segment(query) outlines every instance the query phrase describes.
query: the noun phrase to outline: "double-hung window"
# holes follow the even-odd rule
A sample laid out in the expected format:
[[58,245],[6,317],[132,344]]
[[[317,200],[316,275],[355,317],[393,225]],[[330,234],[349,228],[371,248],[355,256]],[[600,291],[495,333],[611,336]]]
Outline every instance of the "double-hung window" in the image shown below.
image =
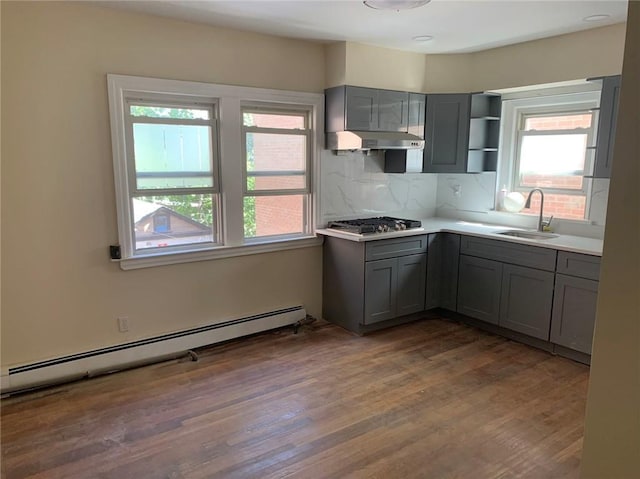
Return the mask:
[[216,105],[210,101],[166,96],[156,98],[152,95],[125,98],[125,130],[130,208],[130,215],[128,228],[131,238],[132,254],[163,248],[183,249],[216,244],[219,238],[219,200],[218,195]]
[[310,127],[310,113],[309,109],[273,107],[254,105],[245,105],[242,109],[244,196],[243,204],[245,241],[250,242],[258,238],[298,236],[310,233],[310,159],[312,140],[312,131]]
[[[525,196],[534,188],[542,188],[545,194],[544,214],[566,219],[583,219],[587,216],[590,181],[584,177],[589,176],[593,166],[595,139],[595,130],[597,122],[597,93],[585,92],[574,95],[563,95],[504,102],[506,128],[511,127],[511,131],[506,131],[506,157],[502,168],[501,183],[509,186],[508,190],[522,192]],[[540,195],[533,195],[530,212],[537,214],[540,207]]]
[[108,80],[121,267],[128,269],[241,255],[319,245],[320,241],[314,234],[316,202],[314,198],[314,181],[322,135],[324,97],[320,94],[295,92],[108,74]]

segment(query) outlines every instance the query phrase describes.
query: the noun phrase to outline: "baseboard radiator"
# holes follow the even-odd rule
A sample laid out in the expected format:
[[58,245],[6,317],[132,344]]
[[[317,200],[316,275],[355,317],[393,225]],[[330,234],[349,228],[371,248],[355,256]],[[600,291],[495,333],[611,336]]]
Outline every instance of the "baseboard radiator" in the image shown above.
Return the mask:
[[131,342],[56,358],[13,367],[2,373],[1,393],[5,394],[97,375],[128,368],[137,365],[156,362],[185,354],[192,349],[217,343],[265,331],[295,324],[305,319],[307,311],[301,306],[292,307],[208,325]]

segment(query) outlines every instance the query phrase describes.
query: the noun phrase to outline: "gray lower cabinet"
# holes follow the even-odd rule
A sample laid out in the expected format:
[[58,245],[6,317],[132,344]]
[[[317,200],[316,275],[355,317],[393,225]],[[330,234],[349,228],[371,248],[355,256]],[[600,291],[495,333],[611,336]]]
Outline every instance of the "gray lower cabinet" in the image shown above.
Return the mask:
[[355,242],[344,239],[329,237],[325,238],[323,250],[323,317],[327,320],[359,333],[372,330],[367,326],[378,325],[384,327],[383,322],[425,310],[425,286],[427,263],[427,235],[417,235],[411,237],[363,242]]
[[460,235],[451,233],[435,233],[429,235],[429,252],[427,262],[426,294],[425,309],[441,308],[456,312],[458,285],[458,273],[460,242]]
[[554,274],[556,263],[557,251],[553,250],[514,243],[467,236],[461,237],[457,311],[468,316],[533,337],[548,341],[554,290]]
[[548,341],[551,318],[552,302],[554,287],[554,272],[545,271],[508,264],[504,264],[502,272],[502,287],[500,303],[499,326],[506,328],[534,337]]
[[600,266],[600,258],[596,256],[565,252],[560,252],[558,256],[558,265],[556,274],[550,339],[552,343],[586,354],[591,354],[592,342],[596,313]]
[[423,311],[425,299],[426,254],[419,254],[396,258],[366,262],[365,271],[365,301],[364,324],[368,325],[413,313]]
[[457,311],[468,316],[498,325],[499,319],[503,264],[497,261],[464,255],[460,255],[459,264]]
[[425,310],[425,289],[427,261],[427,254],[419,254],[397,258],[397,277],[396,316],[402,316],[419,312]]
[[592,343],[596,312],[598,288],[598,281],[564,275],[556,274],[556,282],[550,340],[554,343],[587,354],[591,354]]
[[365,264],[365,303],[364,324],[370,324],[395,318],[396,312],[397,282],[397,259],[388,259],[386,260],[370,261]]

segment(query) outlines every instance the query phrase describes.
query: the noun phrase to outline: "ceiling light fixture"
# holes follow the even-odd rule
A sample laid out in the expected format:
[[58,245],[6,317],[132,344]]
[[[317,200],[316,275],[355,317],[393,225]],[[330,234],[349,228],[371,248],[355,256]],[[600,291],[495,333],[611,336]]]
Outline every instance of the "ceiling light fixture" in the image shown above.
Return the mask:
[[432,0],[364,0],[363,2],[366,6],[374,9],[385,10],[394,10],[398,11],[417,8],[425,5]]
[[420,42],[427,42],[432,40],[433,38],[433,36],[429,35],[420,35],[412,38],[413,41]]
[[605,20],[611,16],[607,14],[594,14],[596,15],[591,15],[583,18],[583,21],[588,22],[597,22]]

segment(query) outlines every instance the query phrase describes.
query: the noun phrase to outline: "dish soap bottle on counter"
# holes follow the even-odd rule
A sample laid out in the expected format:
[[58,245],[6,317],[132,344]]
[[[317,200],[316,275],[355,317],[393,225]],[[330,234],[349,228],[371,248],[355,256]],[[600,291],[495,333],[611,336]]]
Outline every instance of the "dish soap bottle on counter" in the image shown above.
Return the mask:
[[497,198],[497,202],[496,206],[498,211],[504,211],[505,209],[504,204],[504,200],[508,192],[508,191],[505,184],[502,188],[498,193]]

